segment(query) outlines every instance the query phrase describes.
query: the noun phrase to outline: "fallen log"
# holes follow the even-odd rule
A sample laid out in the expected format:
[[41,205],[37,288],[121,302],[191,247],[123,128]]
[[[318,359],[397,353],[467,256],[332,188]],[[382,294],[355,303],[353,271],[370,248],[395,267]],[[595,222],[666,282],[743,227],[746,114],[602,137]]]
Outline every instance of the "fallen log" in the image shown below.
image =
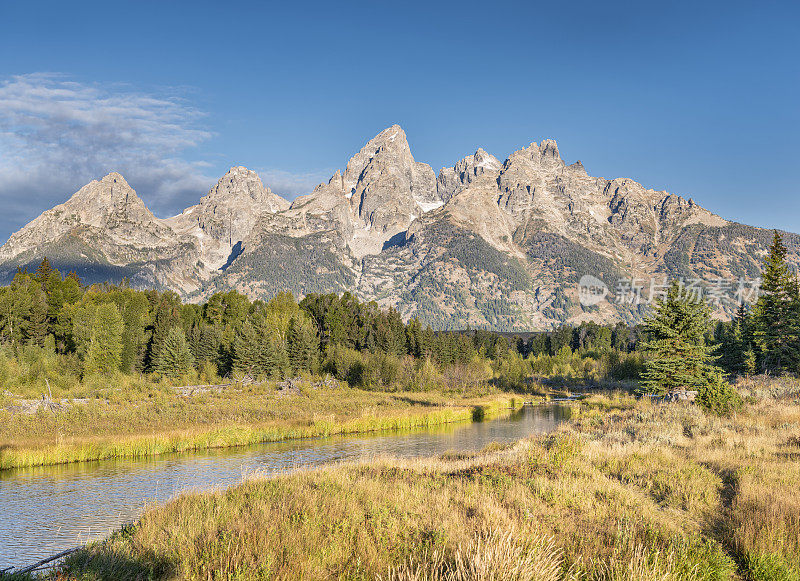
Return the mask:
[[55,555],[51,556],[29,566],[19,570],[14,573],[16,574],[22,574],[30,572],[35,570],[51,562],[75,552],[83,547],[76,547],[61,552]]

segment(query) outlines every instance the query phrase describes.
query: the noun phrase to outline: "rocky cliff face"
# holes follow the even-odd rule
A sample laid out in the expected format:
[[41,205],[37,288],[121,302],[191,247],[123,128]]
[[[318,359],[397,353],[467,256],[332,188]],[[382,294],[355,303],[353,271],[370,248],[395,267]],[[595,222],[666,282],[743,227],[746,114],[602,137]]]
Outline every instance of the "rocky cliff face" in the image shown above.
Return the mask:
[[502,164],[493,156],[487,153],[480,147],[473,155],[464,158],[455,164],[454,168],[442,168],[437,179],[437,186],[438,196],[443,202],[447,201],[478,178],[484,174],[495,175],[502,168]]
[[0,277],[9,281],[18,266],[33,267],[46,256],[63,271],[76,271],[90,281],[118,281],[125,278],[135,285],[185,289],[198,288],[203,273],[197,267],[197,248],[192,240],[178,235],[164,222],[155,217],[120,174],[112,172],[100,180],[92,181],[77,192],[66,202],[45,212],[13,235],[0,250]]
[[[498,329],[544,328],[564,321],[638,319],[644,307],[613,299],[615,286],[625,278],[646,283],[666,276],[718,280],[757,276],[771,232],[729,222],[682,197],[648,189],[628,178],[608,179],[589,176],[580,161],[567,165],[553,140],[532,144],[511,154],[503,163],[482,149],[435,174],[429,165],[414,160],[404,131],[395,124],[374,137],[325,183],[290,204],[270,191],[253,171],[234,166],[196,205],[164,221],[155,217],[120,175],[113,173],[82,188],[66,202],[47,211],[12,236],[0,250],[0,273],[7,281],[19,265],[33,265],[45,255],[59,268],[75,270],[89,281],[128,278],[136,285],[172,288],[189,299],[200,300],[219,290],[234,288],[263,299],[285,289],[295,293],[351,291],[440,328],[487,327]],[[609,286],[609,300],[597,305],[580,305],[576,282],[588,273]],[[787,234],[791,260],[797,261],[800,238]],[[719,302],[717,310],[722,317],[736,306]]]
[[219,270],[235,257],[231,254],[236,252],[244,239],[248,236],[261,216],[286,210],[290,206],[289,202],[274,193],[264,185],[256,173],[243,167],[232,167],[205,196],[201,198],[200,203],[185,210],[180,214],[163,221],[178,234],[194,236],[197,240],[200,250],[200,259],[206,267],[212,270]]

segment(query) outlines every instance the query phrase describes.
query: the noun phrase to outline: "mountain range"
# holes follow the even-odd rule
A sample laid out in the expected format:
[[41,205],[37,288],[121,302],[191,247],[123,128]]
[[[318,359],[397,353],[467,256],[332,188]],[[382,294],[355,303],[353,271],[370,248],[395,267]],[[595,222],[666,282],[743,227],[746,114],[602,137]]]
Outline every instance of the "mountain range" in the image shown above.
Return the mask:
[[[197,204],[170,218],[158,219],[120,174],[113,172],[86,185],[62,204],[48,210],[13,234],[0,249],[0,281],[8,283],[19,267],[32,269],[45,257],[62,272],[75,271],[85,282],[126,281],[133,286],[174,290],[187,300],[204,300],[215,292],[234,289],[265,300],[283,289],[300,296],[313,292],[350,292],[441,329],[476,328],[526,330],[551,327],[566,321],[635,322],[647,308],[625,289],[641,285],[643,299],[664,277],[703,281],[706,291],[723,285],[730,296],[715,302],[718,317],[727,317],[736,307],[735,288],[741,280],[756,280],[773,232],[725,220],[684,197],[649,189],[628,178],[608,179],[590,176],[580,162],[565,164],[555,141],[545,140],[514,152],[504,162],[481,149],[436,174],[430,165],[414,160],[403,128],[395,124],[373,138],[327,181],[290,203],[264,185],[256,172],[233,166]],[[605,299],[594,304],[579,300],[579,282],[585,274],[609,288]],[[791,263],[799,264],[800,238],[784,233]]]

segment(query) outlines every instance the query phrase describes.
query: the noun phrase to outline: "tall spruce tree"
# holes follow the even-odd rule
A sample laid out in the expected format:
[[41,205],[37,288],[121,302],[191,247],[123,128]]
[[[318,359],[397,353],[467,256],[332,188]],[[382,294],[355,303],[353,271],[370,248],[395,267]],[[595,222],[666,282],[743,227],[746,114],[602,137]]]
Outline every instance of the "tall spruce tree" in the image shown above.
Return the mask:
[[319,342],[316,327],[308,317],[298,314],[290,319],[287,335],[287,346],[289,362],[294,372],[306,371],[311,369],[319,351]]
[[153,321],[152,332],[147,350],[146,360],[146,364],[150,371],[156,371],[160,357],[160,351],[171,329],[180,324],[180,319],[179,314],[181,303],[179,297],[173,292],[169,291],[160,295],[156,294],[153,297]]
[[720,345],[720,358],[719,362],[726,372],[732,375],[742,375],[744,372],[744,358],[745,348],[743,332],[743,317],[746,315],[740,309],[730,323],[726,324],[722,322],[718,323],[718,331],[716,335]]
[[794,372],[800,368],[800,303],[797,280],[788,267],[786,260],[787,250],[778,231],[775,231],[769,254],[765,261],[762,276],[761,293],[753,310],[753,337],[759,349],[761,371],[767,373],[778,374],[789,371]]
[[44,257],[34,274],[34,278],[38,280],[42,284],[46,283],[50,275],[54,271],[47,257]]
[[232,369],[237,372],[247,373],[252,377],[259,375],[259,338],[253,325],[250,321],[245,321],[238,329],[232,344]]
[[167,334],[159,352],[155,365],[156,370],[160,373],[167,376],[179,376],[189,372],[194,367],[194,359],[192,355],[184,333],[180,327],[172,327]]
[[44,345],[45,339],[49,334],[51,325],[48,315],[48,311],[47,296],[38,283],[29,285],[30,301],[30,307],[25,328],[25,339],[29,344]]
[[670,287],[665,298],[657,298],[652,314],[644,321],[644,328],[648,338],[644,346],[648,355],[642,386],[649,392],[661,394],[680,388],[695,390],[702,388],[707,382],[709,373],[722,371],[711,364],[713,347],[706,343],[705,334],[711,325],[710,308],[704,301],[694,300],[676,280]]
[[119,370],[123,345],[123,338],[124,322],[116,305],[109,302],[99,304],[86,303],[76,308],[74,312],[74,330],[84,362],[84,373],[105,373]]

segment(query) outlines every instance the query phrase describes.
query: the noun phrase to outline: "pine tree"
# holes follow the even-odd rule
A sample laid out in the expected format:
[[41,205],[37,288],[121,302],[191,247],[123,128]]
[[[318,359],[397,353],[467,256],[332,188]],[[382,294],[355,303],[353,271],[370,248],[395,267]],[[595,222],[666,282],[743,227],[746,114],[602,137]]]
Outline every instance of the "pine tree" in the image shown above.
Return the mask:
[[551,355],[555,356],[556,354],[560,352],[565,345],[571,348],[573,341],[573,328],[568,325],[563,325],[550,334]]
[[745,349],[741,332],[741,327],[735,319],[728,324],[721,324],[720,331],[715,334],[720,345],[720,355],[719,364],[726,372],[732,375],[738,375],[742,374],[743,361]]
[[0,289],[0,343],[16,343],[24,340],[24,331],[31,306],[31,296],[19,277],[15,277],[10,286]]
[[209,361],[221,366],[220,355],[220,347],[221,337],[218,328],[205,324],[201,324],[200,331],[199,354],[199,359]]
[[113,295],[122,315],[125,326],[123,334],[123,345],[121,365],[121,369],[126,372],[130,372],[134,370],[141,371],[143,366],[143,360],[147,347],[148,336],[147,331],[150,321],[149,304],[144,294],[128,289],[114,291]]
[[277,337],[263,336],[257,352],[256,367],[259,376],[274,377],[280,377],[285,375],[289,367],[289,362],[287,352],[283,343]]
[[406,334],[407,351],[411,356],[418,358],[422,356],[424,351],[423,347],[422,330],[421,323],[415,318],[411,318],[408,323],[405,330]]
[[172,328],[180,323],[179,313],[180,305],[180,300],[176,294],[171,292],[167,292],[162,295],[155,295],[156,303],[154,307],[153,327],[147,352],[147,365],[150,371],[157,370],[158,362],[160,358],[160,351],[168,334]]
[[238,328],[232,347],[232,367],[234,371],[246,373],[254,377],[258,375],[259,359],[259,339],[253,326],[250,321],[246,321]]
[[319,350],[319,342],[315,326],[308,318],[297,315],[290,319],[287,337],[287,346],[289,362],[294,372],[299,372],[311,369],[317,357]]
[[167,334],[165,339],[159,352],[158,358],[155,363],[155,367],[158,372],[167,376],[179,376],[189,372],[194,367],[194,360],[188,345],[184,332],[178,327],[172,327]]
[[36,271],[33,277],[39,282],[43,283],[48,280],[50,275],[53,270],[51,265],[47,257],[44,257]]
[[720,370],[711,364],[713,347],[706,344],[705,333],[710,327],[710,309],[705,302],[693,300],[677,282],[672,283],[665,299],[657,299],[652,314],[643,322],[648,339],[644,347],[649,356],[646,362],[643,385],[645,389],[653,393],[662,394],[674,389],[699,389],[705,385],[708,373]]
[[749,314],[743,301],[739,306],[736,314],[730,323],[724,326],[724,332],[721,338],[721,364],[729,374],[742,375],[750,375],[754,370],[755,354],[751,344],[752,338],[749,329]]
[[797,371],[800,367],[800,301],[797,281],[790,271],[786,261],[787,250],[779,233],[776,231],[764,265],[761,289],[762,293],[755,305],[753,312],[753,335],[760,352],[760,367],[764,372],[779,374],[786,371]]
[[25,326],[25,339],[27,343],[41,346],[50,332],[50,320],[48,314],[49,310],[46,295],[39,285],[33,284],[30,288],[30,293],[31,297],[27,323]]
[[86,309],[78,311],[75,315],[85,318],[83,333],[88,333],[88,340],[84,347],[84,373],[105,373],[118,370],[120,366],[123,347],[123,335],[124,325],[123,320],[116,305],[112,303],[104,303],[97,305],[87,305]]

